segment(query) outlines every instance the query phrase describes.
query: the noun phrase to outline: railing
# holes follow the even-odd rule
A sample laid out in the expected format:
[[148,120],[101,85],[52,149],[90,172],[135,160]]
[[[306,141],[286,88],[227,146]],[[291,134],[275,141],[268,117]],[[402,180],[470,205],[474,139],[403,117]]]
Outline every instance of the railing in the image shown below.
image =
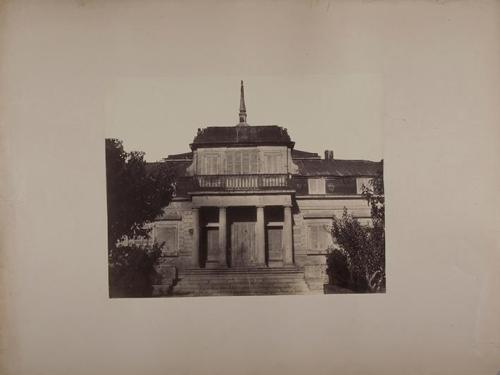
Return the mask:
[[257,190],[273,190],[286,189],[290,188],[290,180],[287,174],[247,174],[243,175],[199,175],[191,177],[187,177],[184,183],[184,189],[191,191],[234,191]]

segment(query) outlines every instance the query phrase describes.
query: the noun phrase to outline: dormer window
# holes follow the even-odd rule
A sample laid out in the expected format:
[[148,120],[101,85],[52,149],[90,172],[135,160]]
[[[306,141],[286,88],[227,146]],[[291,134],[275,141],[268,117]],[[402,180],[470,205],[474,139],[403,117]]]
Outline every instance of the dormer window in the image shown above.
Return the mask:
[[308,181],[308,188],[309,194],[325,194],[325,178],[309,178]]

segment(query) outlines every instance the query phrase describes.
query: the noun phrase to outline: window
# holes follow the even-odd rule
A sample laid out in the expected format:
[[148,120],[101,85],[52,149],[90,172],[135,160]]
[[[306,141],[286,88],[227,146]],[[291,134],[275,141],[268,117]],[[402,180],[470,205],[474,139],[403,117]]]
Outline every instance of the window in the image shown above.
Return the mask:
[[164,243],[162,250],[163,254],[168,256],[177,255],[178,253],[178,226],[175,222],[171,224],[158,224],[155,228],[155,242],[159,244]]
[[218,174],[219,172],[219,155],[206,155],[204,159],[205,161],[204,169],[204,173],[203,174],[211,175]]
[[256,174],[258,171],[258,159],[257,150],[253,149],[249,150],[231,150],[226,153],[226,174]]
[[308,186],[309,194],[325,194],[325,179],[323,178],[311,178],[309,179],[308,180]]
[[333,243],[331,234],[330,229],[331,229],[329,223],[325,222],[318,222],[314,223],[310,223],[307,228],[307,242],[309,250],[320,251],[324,251],[330,247]]
[[372,179],[371,178],[363,177],[359,177],[361,178],[357,178],[357,192],[358,194],[362,194],[363,190],[363,185],[367,187],[371,187],[370,183]]
[[283,163],[283,157],[281,153],[282,152],[275,152],[271,153],[266,153],[264,158],[265,162],[265,172],[271,174],[284,173],[285,169]]

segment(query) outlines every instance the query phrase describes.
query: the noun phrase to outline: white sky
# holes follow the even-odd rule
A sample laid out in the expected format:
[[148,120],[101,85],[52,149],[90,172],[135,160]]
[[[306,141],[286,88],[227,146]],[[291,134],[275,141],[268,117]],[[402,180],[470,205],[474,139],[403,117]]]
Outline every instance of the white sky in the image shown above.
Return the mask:
[[381,65],[380,36],[373,24],[350,7],[346,10],[342,1],[336,4],[300,2],[286,4],[277,2],[260,3],[222,2],[208,8],[201,3],[138,4],[128,3],[113,8],[115,12],[101,37],[112,41],[111,48],[105,51],[117,63],[106,79],[110,81],[106,88],[106,136],[123,139],[126,150],[145,150],[147,160],[158,160],[172,153],[187,152],[198,127],[235,125],[238,121],[239,87],[241,79],[245,80],[248,122],[255,125],[276,124],[287,128],[298,149],[322,153],[326,149],[333,149],[337,158],[371,159],[376,160],[383,158],[382,139],[383,84]]

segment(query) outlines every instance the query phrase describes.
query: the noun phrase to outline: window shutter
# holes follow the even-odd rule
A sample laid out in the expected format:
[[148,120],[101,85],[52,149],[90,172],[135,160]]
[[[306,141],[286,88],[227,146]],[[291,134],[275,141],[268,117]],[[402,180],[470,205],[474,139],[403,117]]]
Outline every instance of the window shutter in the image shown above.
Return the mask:
[[310,178],[308,180],[309,194],[325,194],[325,179],[323,178]]
[[327,249],[332,243],[331,238],[331,234],[326,223],[315,223],[309,225],[309,231],[308,246],[310,250],[323,251]]
[[235,174],[241,174],[242,169],[241,168],[242,152],[240,151],[236,151],[235,154],[235,163],[234,161],[235,167]]
[[253,174],[258,173],[258,155],[256,151],[255,151],[251,153],[250,172],[251,173]]
[[248,151],[243,151],[242,154],[242,173],[244,173],[248,174],[250,171],[250,155]]
[[309,235],[310,241],[310,248],[314,250],[317,250],[318,246],[318,228],[316,225],[312,225],[311,227],[310,225],[310,237]]
[[162,252],[167,255],[176,255],[178,250],[178,235],[177,226],[172,225],[170,226],[160,226],[156,228],[156,242],[160,244],[164,243],[163,247]]
[[226,156],[227,164],[227,168],[226,173],[229,174],[234,174],[234,152],[228,152]]
[[276,155],[275,158],[275,173],[282,173],[283,170],[282,165],[282,155]]

